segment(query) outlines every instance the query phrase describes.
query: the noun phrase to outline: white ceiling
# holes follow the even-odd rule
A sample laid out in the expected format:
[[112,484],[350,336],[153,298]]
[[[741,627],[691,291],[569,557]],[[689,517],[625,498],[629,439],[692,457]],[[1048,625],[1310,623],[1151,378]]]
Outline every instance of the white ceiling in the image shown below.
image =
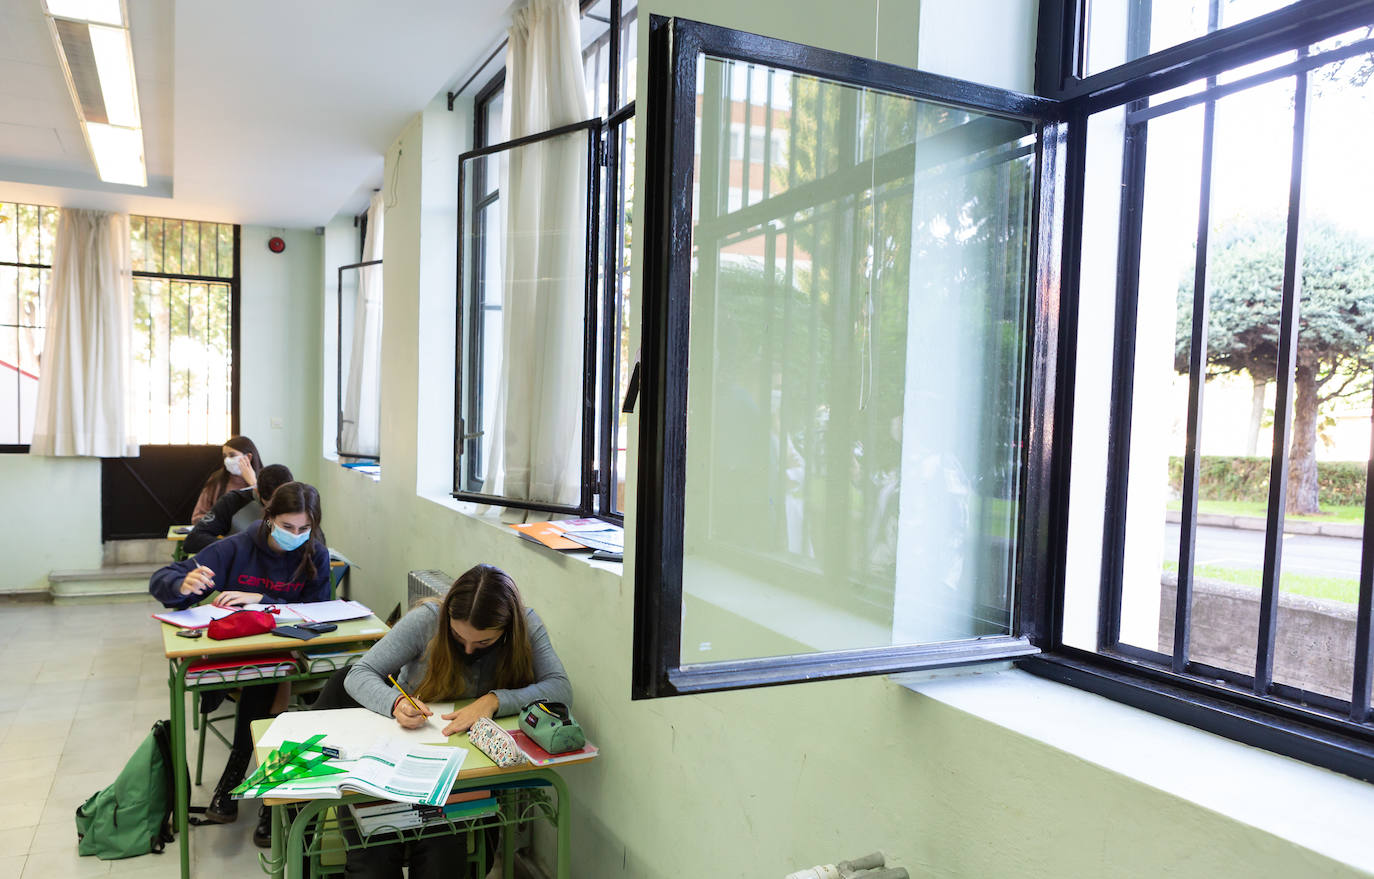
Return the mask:
[[383,154],[408,119],[441,91],[459,85],[502,36],[508,0],[128,0],[150,185],[146,191],[98,182],[38,0],[1,0],[0,5],[0,200],[123,210],[154,215],[291,228],[321,226],[342,210],[362,210],[369,190],[381,182]]

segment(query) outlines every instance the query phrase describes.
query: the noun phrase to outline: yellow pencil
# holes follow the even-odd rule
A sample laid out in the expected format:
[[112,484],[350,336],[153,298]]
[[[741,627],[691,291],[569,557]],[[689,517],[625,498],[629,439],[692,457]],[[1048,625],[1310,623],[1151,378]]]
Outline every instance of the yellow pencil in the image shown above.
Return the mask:
[[426,713],[420,706],[400,685],[392,675],[387,675],[390,681],[410,703],[420,715],[425,715]]

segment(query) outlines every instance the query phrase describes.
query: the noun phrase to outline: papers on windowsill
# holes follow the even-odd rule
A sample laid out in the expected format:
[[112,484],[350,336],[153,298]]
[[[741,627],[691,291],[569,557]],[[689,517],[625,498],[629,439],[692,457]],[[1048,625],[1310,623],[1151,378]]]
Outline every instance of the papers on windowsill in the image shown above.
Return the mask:
[[152,614],[155,619],[183,628],[206,628],[211,621],[227,616],[238,610],[260,610],[272,613],[282,622],[291,623],[303,621],[310,622],[339,622],[364,618],[372,614],[370,609],[358,602],[346,600],[334,600],[325,602],[273,604],[250,604],[239,607],[222,607],[206,604],[184,610]]
[[623,552],[624,538],[623,529],[611,523],[592,518],[581,518],[509,525],[523,538],[557,550],[601,550],[609,552]]

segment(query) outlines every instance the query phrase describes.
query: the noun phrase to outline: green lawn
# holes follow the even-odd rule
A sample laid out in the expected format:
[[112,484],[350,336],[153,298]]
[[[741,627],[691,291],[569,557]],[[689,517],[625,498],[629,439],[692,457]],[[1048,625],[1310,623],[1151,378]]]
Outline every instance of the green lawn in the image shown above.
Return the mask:
[[[1199,512],[1224,515],[1251,516],[1263,518],[1267,515],[1267,506],[1266,502],[1202,500],[1199,503]],[[1297,515],[1289,514],[1285,518],[1290,519],[1328,523],[1348,523],[1361,524],[1363,520],[1363,506],[1346,506],[1322,505],[1322,512],[1314,515]],[[1167,509],[1174,511],[1181,510],[1181,500],[1172,500],[1167,503]]]
[[[1280,592],[1354,604],[1358,602],[1358,580],[1290,573],[1281,575]],[[1195,577],[1260,588],[1262,571],[1255,569],[1237,569],[1203,564],[1194,569]],[[1166,561],[1163,566],[1166,571],[1177,572],[1177,562]]]

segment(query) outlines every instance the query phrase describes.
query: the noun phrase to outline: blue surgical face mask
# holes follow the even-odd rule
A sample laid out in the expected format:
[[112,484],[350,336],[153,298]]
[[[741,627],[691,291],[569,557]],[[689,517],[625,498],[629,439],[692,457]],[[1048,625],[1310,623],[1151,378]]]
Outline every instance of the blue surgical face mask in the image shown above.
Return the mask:
[[271,538],[285,551],[292,551],[303,545],[310,538],[310,528],[298,534],[294,534],[285,530],[274,524],[271,530]]

